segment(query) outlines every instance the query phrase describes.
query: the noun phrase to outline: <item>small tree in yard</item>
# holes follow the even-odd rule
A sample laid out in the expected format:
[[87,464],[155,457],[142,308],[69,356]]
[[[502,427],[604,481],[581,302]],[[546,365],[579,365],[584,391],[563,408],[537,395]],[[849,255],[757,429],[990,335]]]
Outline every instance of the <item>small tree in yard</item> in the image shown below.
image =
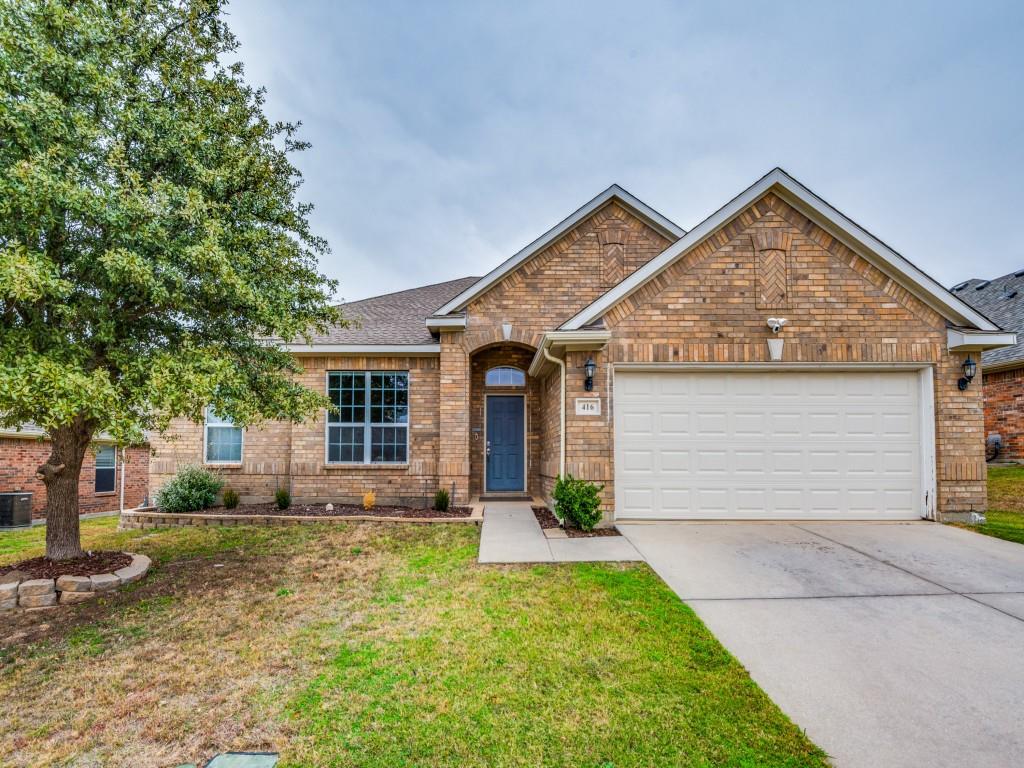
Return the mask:
[[223,0],[0,0],[0,425],[35,422],[52,440],[52,454],[38,470],[48,492],[46,554],[56,560],[81,556],[77,488],[82,460],[95,433],[106,430],[121,442],[139,441],[145,429],[164,429],[176,415],[200,420],[207,405],[244,426],[267,418],[300,420],[326,406],[326,400],[292,380],[296,366],[290,355],[260,339],[304,337],[338,318],[328,302],[335,286],[318,272],[317,255],[326,252],[326,242],[310,233],[307,205],[295,201],[300,178],[288,155],[307,146],[295,138],[296,124],[270,123],[263,113],[263,93],[245,83],[241,66],[223,62],[238,46],[222,20]]

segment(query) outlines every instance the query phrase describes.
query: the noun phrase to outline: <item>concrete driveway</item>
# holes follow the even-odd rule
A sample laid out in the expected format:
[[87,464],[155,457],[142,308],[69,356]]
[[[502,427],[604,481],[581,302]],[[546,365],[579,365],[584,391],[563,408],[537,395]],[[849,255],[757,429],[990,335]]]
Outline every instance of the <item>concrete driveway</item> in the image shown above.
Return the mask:
[[1001,767],[1024,764],[1024,546],[937,524],[923,523],[682,523],[626,524],[618,526],[657,573],[694,609],[719,640],[744,664],[760,687],[841,766]]

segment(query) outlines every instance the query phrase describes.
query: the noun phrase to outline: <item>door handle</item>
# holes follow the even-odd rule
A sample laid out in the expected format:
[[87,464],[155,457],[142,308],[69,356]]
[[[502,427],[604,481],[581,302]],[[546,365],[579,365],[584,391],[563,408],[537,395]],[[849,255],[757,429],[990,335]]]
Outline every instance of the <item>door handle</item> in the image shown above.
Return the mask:
[[491,442],[489,439],[486,443],[486,456],[490,457],[491,453]]

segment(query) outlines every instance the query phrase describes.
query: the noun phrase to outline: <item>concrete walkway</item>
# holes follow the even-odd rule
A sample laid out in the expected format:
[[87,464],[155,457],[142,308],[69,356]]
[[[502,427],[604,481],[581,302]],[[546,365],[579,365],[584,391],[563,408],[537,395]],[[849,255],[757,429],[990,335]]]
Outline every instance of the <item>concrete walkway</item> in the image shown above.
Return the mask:
[[639,561],[643,559],[633,545],[624,537],[568,538],[549,539],[544,534],[534,515],[529,502],[486,502],[482,527],[478,561],[482,563],[527,563]]
[[740,660],[763,690],[842,768],[980,768],[1022,765],[1024,742],[1024,546],[935,523],[884,524],[868,523],[662,523],[618,526],[655,570],[697,613],[722,644]]

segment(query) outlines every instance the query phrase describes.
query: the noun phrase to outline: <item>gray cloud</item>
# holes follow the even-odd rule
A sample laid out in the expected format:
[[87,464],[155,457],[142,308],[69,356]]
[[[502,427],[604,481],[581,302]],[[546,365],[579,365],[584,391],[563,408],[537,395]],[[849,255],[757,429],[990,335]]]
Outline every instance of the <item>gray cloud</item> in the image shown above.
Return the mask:
[[314,225],[333,245],[323,269],[341,282],[340,295],[348,300],[488,270],[614,181],[688,229],[773,166],[780,165],[945,284],[972,276],[993,276],[1024,266],[1024,238],[1014,219],[1021,197],[1024,62],[1018,43],[1024,24],[1020,4],[872,3],[636,3],[344,2],[240,0],[229,9],[249,79],[268,88],[268,112],[275,119],[301,120],[313,148],[297,161],[306,179],[302,197],[315,203]]

